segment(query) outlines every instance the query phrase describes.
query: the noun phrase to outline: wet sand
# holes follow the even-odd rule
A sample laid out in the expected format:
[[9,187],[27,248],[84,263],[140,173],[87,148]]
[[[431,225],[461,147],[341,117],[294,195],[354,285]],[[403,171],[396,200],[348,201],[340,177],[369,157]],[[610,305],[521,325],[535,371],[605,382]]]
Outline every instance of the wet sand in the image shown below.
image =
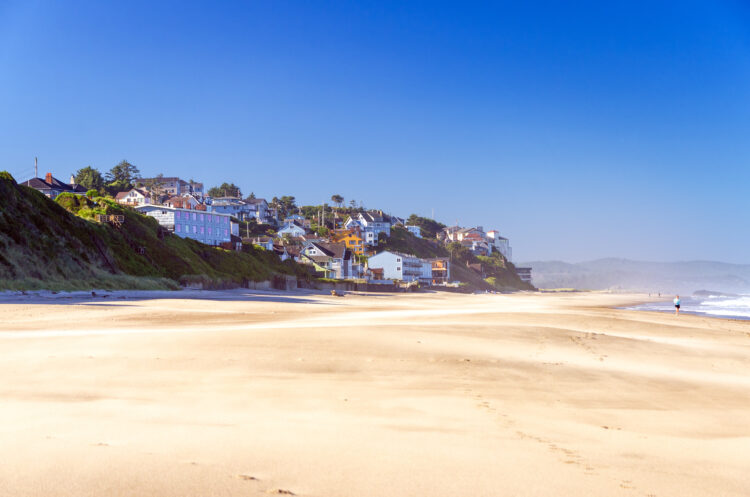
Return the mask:
[[184,496],[293,494],[303,496],[510,496],[588,495],[659,496],[747,496],[750,478],[750,322],[611,309],[645,298],[641,296],[594,294],[455,295],[451,294],[380,295],[335,297],[300,294],[216,294],[217,298],[188,298],[178,293],[172,298],[30,298],[0,302],[0,496]]

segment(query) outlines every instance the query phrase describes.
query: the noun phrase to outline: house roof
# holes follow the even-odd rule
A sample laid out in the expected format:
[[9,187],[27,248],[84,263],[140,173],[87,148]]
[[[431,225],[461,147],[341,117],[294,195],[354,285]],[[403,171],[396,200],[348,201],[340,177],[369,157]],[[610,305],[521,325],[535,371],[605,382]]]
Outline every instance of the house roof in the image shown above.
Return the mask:
[[51,176],[51,182],[47,182],[45,179],[39,178],[33,178],[20,184],[39,190],[49,189],[71,192],[80,192],[85,193],[87,189],[80,185],[71,185],[63,182]]
[[325,254],[326,259],[327,257],[347,260],[351,257],[351,253],[346,247],[345,243],[317,242],[310,242],[310,246],[311,245],[315,247]]
[[254,199],[249,198],[244,201],[250,204],[256,204],[267,203],[266,199],[262,198],[252,198]]
[[367,222],[391,222],[391,218],[387,215],[386,215],[381,211],[366,211],[360,214]]

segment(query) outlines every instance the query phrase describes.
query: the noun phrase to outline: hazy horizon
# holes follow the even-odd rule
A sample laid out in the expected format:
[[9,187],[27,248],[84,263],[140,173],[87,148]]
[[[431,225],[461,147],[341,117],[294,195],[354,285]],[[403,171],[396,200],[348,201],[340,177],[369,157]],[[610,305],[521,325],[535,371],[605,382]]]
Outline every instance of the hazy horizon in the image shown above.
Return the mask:
[[745,191],[750,178],[750,142],[746,137],[750,124],[750,6],[740,1],[669,3],[580,3],[570,7],[547,1],[525,7],[511,2],[487,5],[381,2],[374,4],[331,2],[322,7],[307,3],[126,3],[11,1],[0,4],[0,168],[23,180],[31,176],[36,155],[41,176],[48,171],[63,179],[87,164],[104,171],[126,158],[144,173],[194,178],[209,187],[227,181],[263,197],[294,195],[300,204],[322,203],[335,194],[406,217],[413,212],[446,223],[497,229],[511,241],[516,261],[552,260],[585,261],[608,257],[663,261],[708,260],[748,264],[750,198]]

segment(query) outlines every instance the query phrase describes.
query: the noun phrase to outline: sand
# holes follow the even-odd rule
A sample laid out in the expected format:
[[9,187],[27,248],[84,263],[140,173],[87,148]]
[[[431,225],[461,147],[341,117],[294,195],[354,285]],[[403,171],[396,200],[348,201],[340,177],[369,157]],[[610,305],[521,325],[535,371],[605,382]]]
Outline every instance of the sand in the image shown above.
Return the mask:
[[169,298],[28,298],[0,303],[0,496],[224,496],[228,495],[371,496],[747,496],[750,491],[750,322],[611,309],[643,296],[595,294],[454,295],[446,294],[317,296],[306,294],[231,294],[175,294]]

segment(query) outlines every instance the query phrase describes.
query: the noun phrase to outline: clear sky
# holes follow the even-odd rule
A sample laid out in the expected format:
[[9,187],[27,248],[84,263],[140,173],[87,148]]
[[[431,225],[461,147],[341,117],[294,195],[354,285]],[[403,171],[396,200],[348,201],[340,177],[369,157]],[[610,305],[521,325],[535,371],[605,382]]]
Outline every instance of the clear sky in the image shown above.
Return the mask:
[[743,1],[504,2],[217,2],[77,2],[0,0],[0,166],[24,181],[33,173],[33,157],[39,156],[41,174],[49,170],[62,179],[88,164],[105,171],[124,158],[137,165],[145,175],[177,175],[214,185],[228,180],[263,197],[294,195],[301,204],[320,203],[335,193],[402,216],[434,214],[442,222],[495,228],[511,239],[516,260],[558,259],[576,261],[609,256],[662,261],[705,259],[750,263],[750,7]]

